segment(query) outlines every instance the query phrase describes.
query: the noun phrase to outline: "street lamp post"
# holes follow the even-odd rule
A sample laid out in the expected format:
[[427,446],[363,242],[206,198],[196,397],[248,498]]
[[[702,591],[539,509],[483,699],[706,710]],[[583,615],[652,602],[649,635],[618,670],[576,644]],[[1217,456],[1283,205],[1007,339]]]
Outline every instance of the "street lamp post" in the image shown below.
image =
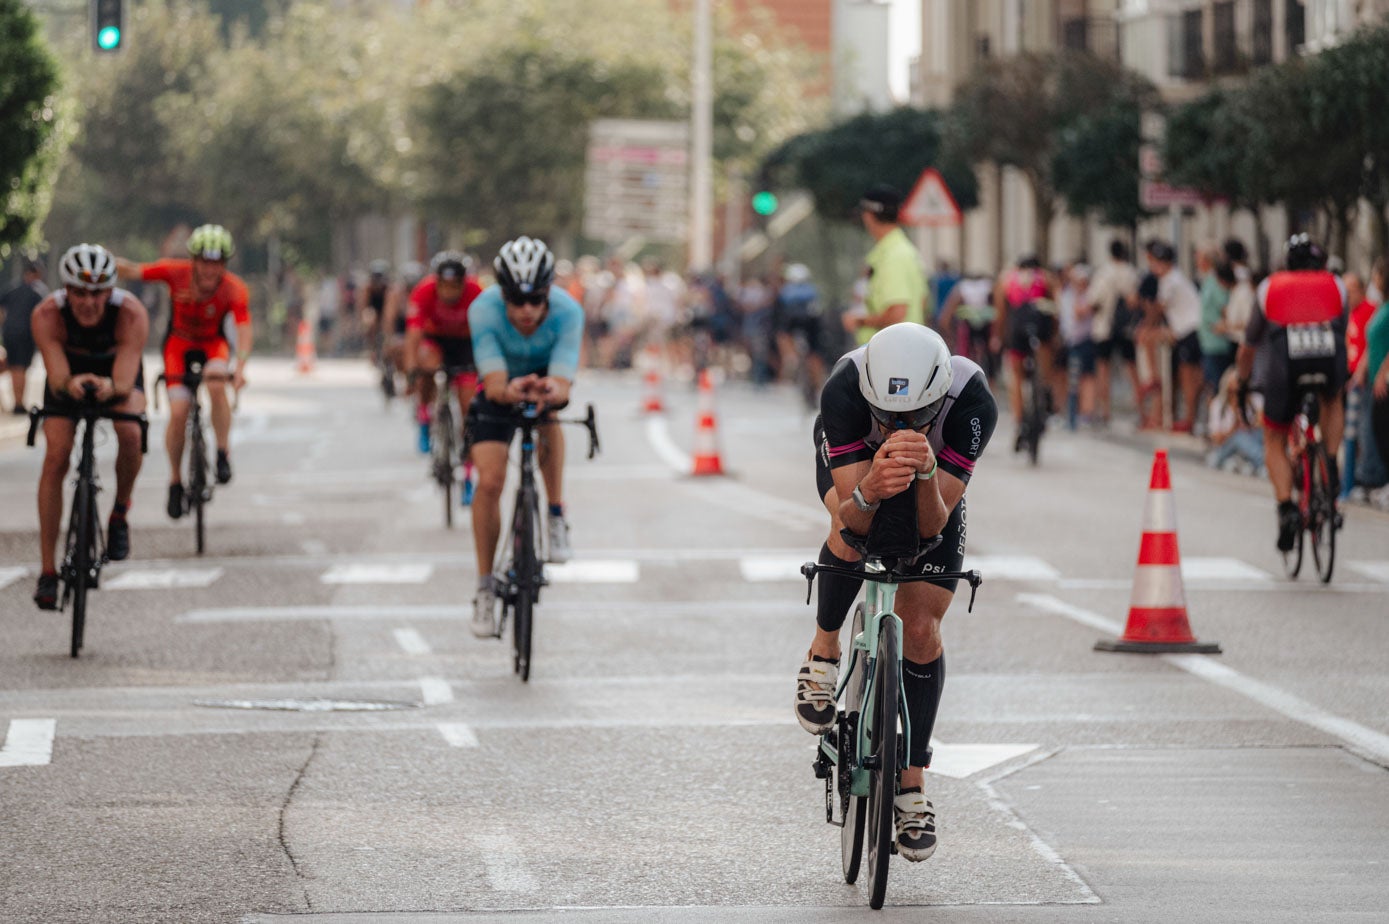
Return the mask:
[[694,55],[692,74],[692,105],[691,208],[689,229],[689,269],[698,273],[711,268],[713,253],[712,124],[713,95],[712,90],[712,41],[711,0],[694,0]]

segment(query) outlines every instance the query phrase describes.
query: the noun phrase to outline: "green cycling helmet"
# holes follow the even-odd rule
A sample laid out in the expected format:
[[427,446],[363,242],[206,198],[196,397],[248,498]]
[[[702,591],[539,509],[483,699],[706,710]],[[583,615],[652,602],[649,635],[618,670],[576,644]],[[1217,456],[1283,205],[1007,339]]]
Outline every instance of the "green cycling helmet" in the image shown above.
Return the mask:
[[190,256],[210,260],[226,260],[234,254],[234,244],[231,234],[222,225],[206,224],[195,229],[189,236],[187,247]]

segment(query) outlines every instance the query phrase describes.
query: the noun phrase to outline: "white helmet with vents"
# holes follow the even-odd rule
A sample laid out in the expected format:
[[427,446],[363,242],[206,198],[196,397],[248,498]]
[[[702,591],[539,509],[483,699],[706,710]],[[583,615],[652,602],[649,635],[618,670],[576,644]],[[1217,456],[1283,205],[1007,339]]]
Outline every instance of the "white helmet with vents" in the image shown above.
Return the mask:
[[117,276],[116,264],[114,256],[102,246],[83,243],[71,248],[64,253],[59,265],[61,282],[65,285],[72,285],[80,288],[107,289],[114,287]]
[[555,264],[555,257],[542,240],[522,236],[503,245],[494,263],[494,270],[505,300],[513,304],[529,300],[547,291],[553,280]]

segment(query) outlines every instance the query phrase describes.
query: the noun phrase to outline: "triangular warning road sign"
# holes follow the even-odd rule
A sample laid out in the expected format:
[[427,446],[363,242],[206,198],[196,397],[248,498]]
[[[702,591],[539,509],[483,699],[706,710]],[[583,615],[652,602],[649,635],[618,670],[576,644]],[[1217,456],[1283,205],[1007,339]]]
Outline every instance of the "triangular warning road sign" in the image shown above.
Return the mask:
[[962,222],[962,213],[937,169],[927,167],[922,173],[900,212],[903,223],[934,227],[957,226]]

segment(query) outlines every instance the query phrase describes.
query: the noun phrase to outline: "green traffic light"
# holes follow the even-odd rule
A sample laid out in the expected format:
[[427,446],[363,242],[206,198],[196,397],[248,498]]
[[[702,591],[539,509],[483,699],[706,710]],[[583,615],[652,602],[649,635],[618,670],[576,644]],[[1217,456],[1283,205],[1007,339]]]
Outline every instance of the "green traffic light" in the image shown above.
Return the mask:
[[97,37],[97,43],[100,48],[104,50],[113,50],[119,47],[121,42],[121,29],[116,26],[107,26],[99,30]]
[[754,194],[751,202],[753,210],[758,216],[771,216],[778,208],[778,198],[774,192],[763,190]]

